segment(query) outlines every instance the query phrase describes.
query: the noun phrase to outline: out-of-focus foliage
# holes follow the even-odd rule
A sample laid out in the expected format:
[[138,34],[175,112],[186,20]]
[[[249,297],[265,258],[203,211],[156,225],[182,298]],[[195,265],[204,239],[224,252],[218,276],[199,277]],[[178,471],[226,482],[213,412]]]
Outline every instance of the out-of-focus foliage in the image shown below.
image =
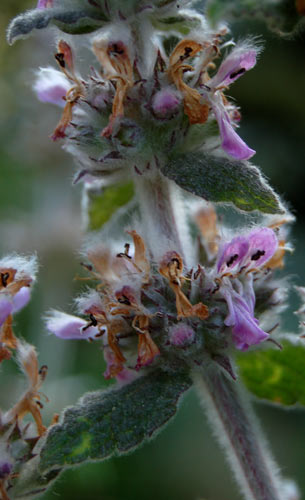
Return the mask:
[[273,349],[250,352],[245,355],[238,357],[238,363],[240,367],[240,373],[247,387],[254,395],[258,397],[274,403],[290,406],[296,404],[305,405],[305,387],[304,383],[305,361],[305,342],[302,338],[298,344],[287,341],[282,342],[283,350]]
[[115,211],[126,204],[132,199],[134,192],[133,183],[128,183],[123,185],[107,187],[108,188],[103,189],[101,194],[88,191],[89,203],[88,211],[89,215],[89,230],[95,230],[100,229],[110,218]]

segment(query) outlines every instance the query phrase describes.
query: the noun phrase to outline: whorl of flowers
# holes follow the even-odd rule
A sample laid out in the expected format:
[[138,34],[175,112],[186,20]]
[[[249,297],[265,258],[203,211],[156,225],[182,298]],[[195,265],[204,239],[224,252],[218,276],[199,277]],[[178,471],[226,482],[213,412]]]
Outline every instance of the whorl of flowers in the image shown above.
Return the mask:
[[[116,377],[123,382],[131,380],[137,371],[153,364],[166,364],[168,359],[176,359],[176,363],[193,365],[207,363],[213,360],[226,359],[233,348],[244,350],[269,338],[269,334],[262,329],[256,316],[256,305],[269,310],[281,307],[283,299],[278,292],[278,283],[273,282],[273,270],[280,266],[283,256],[276,232],[269,227],[255,228],[229,241],[222,241],[215,226],[214,232],[217,236],[214,240],[209,263],[190,269],[185,268],[181,255],[175,251],[169,251],[157,262],[151,259],[141,236],[135,231],[129,231],[134,246],[126,243],[124,251],[114,253],[103,245],[94,246],[87,251],[88,264],[83,264],[97,283],[95,289],[88,291],[76,301],[80,317],[52,310],[46,320],[48,331],[63,339],[84,339],[93,341],[103,338],[102,346],[107,366],[105,377]],[[201,236],[206,241],[209,231]],[[203,216],[201,212],[201,225],[203,230]],[[260,299],[263,293],[265,303]]]
[[[180,40],[172,50],[168,48],[161,34],[156,33],[149,48],[134,45],[133,35],[128,24],[118,23],[113,27],[105,30],[92,38],[92,49],[97,61],[87,77],[82,76],[77,67],[77,50],[64,40],[59,41],[55,57],[60,67],[59,72],[52,68],[40,69],[34,88],[40,100],[64,107],[62,116],[52,135],[53,140],[66,138],[66,149],[76,156],[82,167],[76,179],[106,176],[108,181],[122,175],[143,174],[154,160],[163,163],[170,154],[183,150],[184,144],[189,144],[194,128],[200,126],[200,141],[192,146],[214,154],[221,150],[231,158],[247,160],[256,152],[245,144],[236,131],[241,117],[238,107],[223,94],[233,82],[255,65],[259,47],[252,41],[244,41],[236,45],[232,42],[227,43],[222,40],[227,33],[226,29],[213,33],[204,26],[185,39]],[[229,44],[232,48],[219,65],[219,58]]]

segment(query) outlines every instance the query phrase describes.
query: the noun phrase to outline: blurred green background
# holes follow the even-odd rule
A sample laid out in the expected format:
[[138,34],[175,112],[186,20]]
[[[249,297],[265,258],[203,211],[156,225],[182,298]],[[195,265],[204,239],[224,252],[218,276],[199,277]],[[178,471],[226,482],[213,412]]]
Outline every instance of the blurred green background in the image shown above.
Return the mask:
[[[36,68],[53,63],[54,45],[50,34],[38,34],[9,48],[5,41],[5,30],[9,20],[19,12],[34,5],[34,0],[1,0],[0,81],[1,110],[0,119],[0,240],[1,254],[13,251],[28,253],[37,252],[40,264],[39,280],[30,306],[19,315],[16,324],[16,332],[37,346],[41,363],[50,366],[44,391],[50,399],[43,412],[48,422],[53,413],[74,402],[85,391],[94,390],[106,385],[102,375],[104,369],[101,352],[92,344],[61,341],[46,334],[41,316],[52,307],[70,311],[72,299],[80,289],[80,283],[73,279],[79,271],[78,250],[82,241],[82,228],[80,206],[80,189],[71,185],[73,170],[71,158],[48,138],[59,118],[59,109],[37,102],[31,88]],[[266,30],[263,23],[247,21],[234,24],[232,28],[234,36],[241,37],[247,34],[260,35],[265,46],[257,67],[233,85],[229,92],[241,107],[243,118],[240,134],[257,153],[254,159],[298,218],[292,233],[292,241],[296,247],[295,253],[287,258],[287,270],[294,284],[305,285],[305,164],[305,105],[304,100],[305,78],[305,34],[291,40],[282,40]],[[44,498],[120,500],[240,500],[240,496],[222,455],[202,414],[194,394],[190,392],[184,400],[177,417],[158,438],[130,455],[66,472]],[[305,497],[305,410],[295,409],[287,411],[257,403],[256,410],[284,476],[296,479]],[[5,409],[16,400],[23,387],[23,381],[11,360],[1,368],[1,407]],[[297,298],[292,291],[290,308],[284,320],[287,330],[297,331],[297,320],[291,312],[297,308]]]

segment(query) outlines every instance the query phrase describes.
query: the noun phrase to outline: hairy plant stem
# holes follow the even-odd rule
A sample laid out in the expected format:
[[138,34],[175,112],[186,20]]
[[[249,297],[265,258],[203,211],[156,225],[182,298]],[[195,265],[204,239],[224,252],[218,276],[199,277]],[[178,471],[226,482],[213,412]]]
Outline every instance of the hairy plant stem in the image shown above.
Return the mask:
[[168,251],[174,250],[182,256],[185,263],[191,267],[192,253],[185,216],[185,208],[181,199],[179,190],[172,181],[170,181],[157,171],[153,171],[149,176],[143,175],[136,175],[135,180],[136,191],[139,203],[142,223],[142,234],[154,259],[158,260]]
[[205,367],[205,370],[193,372],[193,377],[201,403],[206,411],[210,423],[214,430],[214,434],[223,448],[245,499],[250,500],[286,500],[282,493],[282,481],[255,418],[253,411],[239,382],[235,382],[224,375],[219,368]]

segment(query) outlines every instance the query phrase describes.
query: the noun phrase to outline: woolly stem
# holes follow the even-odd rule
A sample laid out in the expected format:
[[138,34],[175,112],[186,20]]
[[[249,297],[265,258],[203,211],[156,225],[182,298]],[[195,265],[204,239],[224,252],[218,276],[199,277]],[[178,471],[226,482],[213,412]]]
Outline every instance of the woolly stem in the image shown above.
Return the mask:
[[231,380],[218,369],[205,367],[204,371],[194,373],[193,377],[201,403],[206,412],[214,433],[220,444],[224,448],[229,463],[246,500],[288,500],[283,497],[283,485],[276,467],[254,416],[253,411],[239,383]]
[[157,260],[161,257],[168,251],[175,250],[182,256],[184,261],[188,266],[192,266],[192,251],[189,237],[189,233],[185,218],[185,209],[180,194],[180,190],[170,181],[157,171],[153,171],[150,175],[135,175],[135,181],[136,191],[139,203],[142,223],[142,232],[153,258]]

